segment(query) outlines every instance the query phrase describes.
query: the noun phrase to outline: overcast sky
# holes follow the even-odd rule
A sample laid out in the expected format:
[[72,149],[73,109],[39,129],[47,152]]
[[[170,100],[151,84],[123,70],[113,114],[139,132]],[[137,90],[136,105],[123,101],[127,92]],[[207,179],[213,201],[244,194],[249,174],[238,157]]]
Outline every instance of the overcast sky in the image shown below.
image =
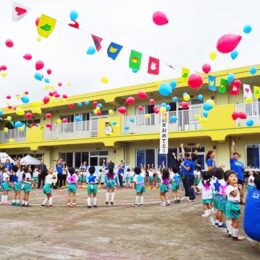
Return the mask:
[[[63,84],[61,88],[56,87],[60,93],[71,95],[109,89],[172,78],[179,76],[181,65],[201,72],[202,63],[211,63],[213,70],[219,70],[255,64],[259,64],[260,52],[260,21],[259,16],[260,0],[130,0],[17,0],[16,2],[31,8],[30,13],[18,22],[12,22],[12,0],[0,0],[0,64],[8,67],[8,74],[6,78],[0,78],[1,97],[0,95],[1,107],[6,105],[5,95],[11,95],[15,103],[15,95],[22,94],[25,90],[29,91],[31,100],[41,99],[47,93],[44,88],[45,84],[34,79],[34,64],[36,60],[43,60],[46,68],[42,71],[46,76],[46,69],[51,68],[53,72],[49,78],[55,87],[60,80]],[[229,55],[218,54],[218,58],[214,62],[209,59],[209,53],[216,49],[216,43],[218,38],[226,33],[241,34],[243,37],[237,49],[239,53],[237,59],[232,60]],[[38,42],[38,37],[35,20],[42,12],[57,19],[56,28],[49,38]],[[128,67],[128,60],[131,49],[143,52],[143,61],[139,73],[133,73]],[[89,46],[94,46],[89,33],[92,33],[104,38],[101,51],[92,56],[86,55],[86,51]],[[147,66],[149,55],[161,59],[161,66],[160,75],[156,76],[147,74]],[[106,51],[111,40],[124,46],[121,52],[115,61],[107,57]],[[152,22],[153,13],[159,10],[164,11],[170,21],[167,25],[159,27]],[[70,21],[69,14],[71,10],[75,10],[79,13],[78,21],[82,30],[73,29],[67,25]],[[254,28],[250,34],[243,34],[243,28],[247,23]],[[13,39],[15,46],[9,49],[4,44],[6,39]],[[33,60],[27,62],[21,57],[26,53],[33,54]],[[177,66],[176,71],[165,66],[165,62],[171,63]],[[109,77],[109,84],[101,84],[100,77]],[[68,82],[73,85],[65,86]]]

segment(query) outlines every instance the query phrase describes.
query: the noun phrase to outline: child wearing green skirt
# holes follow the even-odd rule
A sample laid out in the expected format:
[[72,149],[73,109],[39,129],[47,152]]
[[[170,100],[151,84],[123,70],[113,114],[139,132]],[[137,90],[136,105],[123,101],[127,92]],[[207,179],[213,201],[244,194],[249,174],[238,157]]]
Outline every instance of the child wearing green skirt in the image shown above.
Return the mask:
[[53,206],[52,193],[52,188],[53,180],[56,179],[56,176],[53,175],[53,169],[52,167],[49,171],[48,169],[48,174],[45,178],[45,183],[43,187],[43,192],[46,196],[46,197],[41,205],[47,207],[51,207]]
[[139,167],[135,167],[134,170],[135,174],[133,182],[134,182],[136,193],[136,197],[134,205],[135,207],[142,206],[143,206],[144,201],[143,194],[146,190],[145,189],[145,174],[141,174],[141,169]]
[[168,193],[170,181],[169,174],[170,176],[168,169],[163,169],[162,174],[162,180],[160,184],[160,195],[161,203],[160,205],[164,206],[168,206],[170,205],[170,201],[166,195],[167,191]]
[[22,189],[24,192],[24,196],[22,201],[22,205],[21,206],[29,207],[30,206],[29,203],[29,198],[30,192],[32,188],[31,185],[32,187],[32,179],[29,167],[27,166],[24,167],[24,172],[25,176],[24,180],[22,184]]
[[78,177],[76,173],[75,172],[75,168],[71,167],[70,166],[69,171],[67,178],[67,182],[68,184],[67,189],[68,193],[67,204],[69,207],[76,207],[76,197],[77,185]]
[[13,187],[14,193],[14,197],[12,201],[12,205],[16,206],[20,206],[20,201],[22,185],[22,175],[23,175],[20,169],[15,165],[12,167],[13,175],[13,180],[14,184]]
[[[98,190],[98,178],[95,174],[95,168],[96,167],[92,166],[88,168],[89,174],[89,176],[87,176],[87,191],[88,195],[87,202],[87,207],[90,208],[93,206],[95,209],[97,206],[97,197],[96,197]],[[93,201],[93,204],[92,203]]]
[[6,205],[10,204],[8,202],[8,194],[11,189],[10,182],[10,176],[8,170],[9,169],[5,166],[3,166],[2,169],[2,187],[3,193],[1,199],[1,204]]
[[105,177],[105,186],[107,190],[106,193],[106,199],[105,204],[108,205],[109,203],[109,196],[111,193],[111,197],[110,204],[113,205],[114,205],[115,192],[115,188],[118,182],[118,178],[117,174],[114,173],[114,169],[113,167],[109,167],[108,172]]

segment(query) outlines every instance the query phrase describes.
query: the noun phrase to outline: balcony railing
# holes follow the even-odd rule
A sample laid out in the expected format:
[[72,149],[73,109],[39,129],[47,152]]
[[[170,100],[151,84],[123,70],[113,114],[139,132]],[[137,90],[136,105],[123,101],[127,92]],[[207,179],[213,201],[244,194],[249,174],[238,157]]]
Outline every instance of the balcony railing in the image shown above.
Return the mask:
[[[254,121],[254,125],[260,125],[260,102],[253,102],[250,104],[240,103],[235,105],[235,111],[238,112],[242,112],[246,113],[247,117],[247,119],[252,120]],[[239,126],[246,126],[246,120],[237,119],[236,121],[236,125]]]
[[17,128],[13,129],[9,129],[8,133],[1,131],[0,135],[1,141],[1,143],[9,143],[10,141],[10,139],[14,139],[15,142],[25,142],[26,140],[26,128],[22,131]]
[[[149,114],[149,118],[146,118],[146,115],[142,114],[141,115],[125,116],[123,121],[122,130],[123,134],[133,134],[154,133],[159,132],[160,126],[160,120],[161,114]],[[191,108],[187,110],[181,110],[169,112],[169,131],[188,131],[199,130],[201,129],[201,125],[198,119],[195,119],[196,113],[200,118],[202,109],[201,106],[197,106]],[[175,123],[170,121],[171,116],[176,116],[177,120]],[[126,126],[130,127],[126,130]]]
[[47,140],[60,140],[64,139],[83,138],[95,137],[97,136],[98,128],[98,119],[92,119],[92,120],[77,122],[66,123],[60,124],[54,124],[51,129],[45,128],[44,131],[44,139]]

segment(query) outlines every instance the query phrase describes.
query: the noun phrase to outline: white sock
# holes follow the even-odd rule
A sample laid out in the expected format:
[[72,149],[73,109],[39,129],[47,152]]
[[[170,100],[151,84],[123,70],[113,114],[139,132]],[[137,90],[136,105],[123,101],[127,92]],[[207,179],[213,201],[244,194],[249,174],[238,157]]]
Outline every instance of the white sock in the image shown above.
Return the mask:
[[109,200],[109,192],[106,192],[106,202],[110,201]]
[[112,192],[111,195],[111,202],[114,202],[115,194],[115,192]]
[[204,214],[207,215],[208,215],[208,210],[204,210]]
[[135,200],[135,204],[139,204],[139,196],[137,195]]
[[52,197],[50,197],[49,200],[49,205],[52,205],[53,201]]
[[24,199],[23,201],[22,199],[22,205],[26,204],[25,203]]
[[143,196],[140,196],[140,204],[143,205],[144,204],[144,200]]
[[216,219],[215,222],[217,224],[221,223],[219,221],[219,220]]
[[238,237],[238,233],[239,229],[237,229],[233,228],[233,237]]
[[9,202],[8,201],[8,195],[5,195],[5,203]]
[[229,234],[232,235],[233,234],[232,221],[233,220],[226,220],[227,229]]
[[15,203],[15,199],[13,199],[12,202],[13,205]]
[[20,202],[19,198],[18,200],[17,198],[16,203],[19,204]]
[[87,199],[87,205],[90,206],[91,206],[91,198],[89,196]]
[[5,197],[4,196],[6,195],[2,195],[1,198],[1,203],[4,203],[4,199]]
[[25,201],[25,205],[28,205],[28,201]]
[[48,200],[46,197],[42,203],[42,205],[46,205]]
[[97,197],[93,198],[93,205],[97,205],[97,198],[95,198]]
[[208,215],[211,215],[212,209],[208,209],[207,212]]

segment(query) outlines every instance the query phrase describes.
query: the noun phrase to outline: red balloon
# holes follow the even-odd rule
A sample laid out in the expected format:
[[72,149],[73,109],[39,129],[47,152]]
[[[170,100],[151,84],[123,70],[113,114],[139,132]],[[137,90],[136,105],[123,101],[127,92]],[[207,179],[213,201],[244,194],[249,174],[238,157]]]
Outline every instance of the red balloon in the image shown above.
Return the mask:
[[3,71],[7,70],[7,66],[6,65],[2,65],[0,68],[0,72],[2,69]]
[[49,103],[50,99],[49,96],[45,96],[43,99],[43,103],[45,104]]
[[102,111],[98,111],[97,114],[99,116],[103,115],[102,114]]
[[61,87],[62,85],[62,83],[60,82],[58,82],[58,86]]
[[133,97],[128,97],[126,100],[126,104],[131,105],[133,105],[135,102],[135,98]]
[[46,117],[47,119],[51,119],[52,116],[51,113],[46,113]]
[[222,53],[227,53],[231,52],[236,48],[240,41],[242,37],[242,36],[239,35],[227,34],[219,38],[219,39],[217,43],[217,50]]
[[40,70],[43,69],[44,65],[44,63],[43,62],[39,60],[39,61],[36,62],[35,65],[36,70]]
[[22,57],[26,60],[31,60],[32,59],[32,55],[28,53],[26,54]]
[[232,84],[238,88],[240,88],[242,84],[240,80],[237,79],[233,81]]
[[52,70],[51,69],[47,69],[47,73],[49,76],[52,72]]
[[10,110],[13,108],[10,104],[7,108]]
[[189,106],[189,104],[187,102],[183,101],[182,100],[181,105],[183,109],[187,109]]
[[202,67],[202,71],[207,74],[211,71],[211,67],[210,64],[204,64]]
[[141,99],[146,99],[147,98],[147,94],[143,91],[139,91],[137,94],[138,98]]
[[62,121],[62,123],[67,123],[68,122],[67,118],[63,118]]
[[160,26],[164,25],[168,23],[168,19],[166,15],[162,11],[158,11],[154,13],[153,16],[153,21],[156,25]]
[[11,96],[9,95],[5,97],[7,98],[5,99],[11,99]]
[[28,114],[27,112],[25,116],[26,118],[27,119],[32,119],[33,116],[32,113],[28,112]]
[[124,114],[127,112],[127,108],[123,106],[118,108],[119,113]]
[[144,107],[140,105],[139,107],[138,105],[138,109],[139,111],[143,111]]
[[247,119],[247,117],[246,113],[242,112],[239,112],[239,118],[242,119]]
[[200,88],[203,84],[203,79],[200,75],[196,74],[191,74],[188,79],[188,84],[190,88],[195,89]]
[[46,125],[46,128],[51,128],[52,125],[50,123],[46,123],[45,127]]
[[54,96],[55,98],[59,98],[60,96],[59,92],[58,94],[57,92]]
[[74,107],[74,103],[73,105],[72,103],[67,106],[71,109]]
[[160,112],[158,107],[154,106],[153,109],[154,113],[157,114]]
[[52,90],[50,93],[49,91],[49,96],[54,96],[55,94]]
[[62,97],[65,99],[69,97],[65,94],[64,93]]
[[13,41],[9,39],[7,40],[6,40],[5,44],[8,48],[12,48],[14,45]]
[[150,99],[149,102],[150,105],[154,105],[155,101],[154,99]]
[[97,101],[94,101],[93,103],[93,107],[96,108],[97,105]]
[[27,91],[25,91],[24,94],[27,95],[30,93]]
[[233,112],[232,114],[232,118],[234,121],[238,119],[239,117],[239,112]]
[[37,26],[38,26],[40,19],[40,17],[38,17],[37,19],[36,17],[35,24]]

